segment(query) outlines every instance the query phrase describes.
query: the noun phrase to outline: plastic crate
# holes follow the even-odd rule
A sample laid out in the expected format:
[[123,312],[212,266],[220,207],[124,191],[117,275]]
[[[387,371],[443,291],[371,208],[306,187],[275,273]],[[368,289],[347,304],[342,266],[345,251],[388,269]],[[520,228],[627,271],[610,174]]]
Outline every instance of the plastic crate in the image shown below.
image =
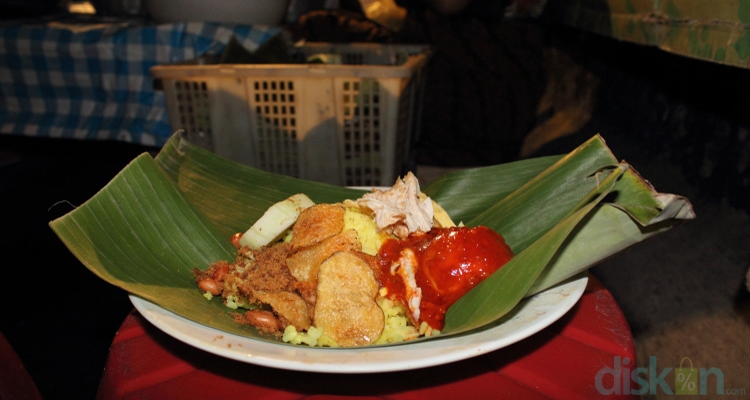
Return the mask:
[[206,60],[194,60],[193,64],[155,66],[151,70],[152,76],[160,80],[165,93],[171,126],[175,130],[184,130],[188,140],[232,160],[267,171],[333,184],[363,186],[391,185],[400,174],[404,173],[410,160],[410,144],[419,135],[423,84],[423,69],[430,54],[428,46],[406,45],[309,43],[295,49],[295,56],[303,59],[314,54],[340,54],[343,64],[200,64]]

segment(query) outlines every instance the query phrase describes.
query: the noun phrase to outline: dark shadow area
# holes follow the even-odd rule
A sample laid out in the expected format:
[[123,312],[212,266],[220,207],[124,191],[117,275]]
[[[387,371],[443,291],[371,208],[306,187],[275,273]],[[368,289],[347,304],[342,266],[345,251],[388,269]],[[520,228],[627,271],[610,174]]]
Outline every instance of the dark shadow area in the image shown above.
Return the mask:
[[5,156],[0,165],[0,227],[0,240],[3,244],[3,281],[13,283],[6,286],[6,301],[0,316],[0,329],[16,351],[45,398],[94,398],[112,339],[125,316],[132,308],[125,292],[106,283],[87,270],[64,246],[49,227],[48,223],[90,198],[136,155],[153,149],[121,143],[13,137],[2,135],[0,139],[0,148]]
[[[600,80],[594,112],[588,124],[574,134],[550,142],[534,155],[558,154],[569,151],[591,135],[601,133],[617,157],[628,161],[640,171],[639,165],[645,169],[654,160],[660,160],[672,167],[697,195],[727,201],[732,205],[750,211],[750,165],[747,161],[750,156],[750,113],[750,99],[744,92],[750,84],[750,71],[672,54],[656,48],[624,42],[552,24],[549,28],[549,46],[560,49],[568,54],[584,68],[593,72]],[[669,177],[665,177],[665,184],[670,186]],[[643,173],[647,178],[654,179],[651,175]]]
[[745,283],[743,283],[737,291],[737,293],[734,299],[734,309],[739,317],[747,324],[750,325],[750,294]]

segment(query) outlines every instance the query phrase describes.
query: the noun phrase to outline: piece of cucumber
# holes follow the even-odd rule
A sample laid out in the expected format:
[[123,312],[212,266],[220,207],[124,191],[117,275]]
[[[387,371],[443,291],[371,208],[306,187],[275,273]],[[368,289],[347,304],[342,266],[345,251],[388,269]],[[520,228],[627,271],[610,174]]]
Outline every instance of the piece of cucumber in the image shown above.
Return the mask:
[[255,222],[242,236],[239,242],[241,246],[247,246],[251,248],[256,249],[269,244],[279,239],[283,233],[293,225],[302,211],[310,207],[315,204],[306,195],[299,193],[290,197],[271,206],[260,219]]

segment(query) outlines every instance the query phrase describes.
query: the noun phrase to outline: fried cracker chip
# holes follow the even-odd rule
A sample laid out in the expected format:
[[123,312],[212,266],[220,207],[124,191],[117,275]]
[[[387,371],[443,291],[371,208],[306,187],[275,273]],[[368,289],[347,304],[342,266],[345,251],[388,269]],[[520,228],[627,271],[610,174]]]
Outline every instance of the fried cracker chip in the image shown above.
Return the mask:
[[341,232],[344,227],[344,217],[345,211],[344,207],[338,204],[317,204],[301,212],[293,227],[292,232],[292,238],[290,243],[294,248],[313,245]]
[[384,316],[383,312],[374,299],[378,291],[378,284],[368,263],[354,253],[346,251],[334,254],[321,264],[318,275],[317,298],[314,313],[314,325],[322,329],[342,347],[362,346],[375,342],[382,332],[384,327]]

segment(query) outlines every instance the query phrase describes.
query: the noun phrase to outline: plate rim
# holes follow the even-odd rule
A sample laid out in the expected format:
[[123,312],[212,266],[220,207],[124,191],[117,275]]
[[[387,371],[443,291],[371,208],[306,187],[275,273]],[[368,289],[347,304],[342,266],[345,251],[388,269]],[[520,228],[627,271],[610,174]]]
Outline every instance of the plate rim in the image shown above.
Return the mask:
[[[159,330],[176,339],[191,346],[218,356],[256,365],[294,371],[355,374],[360,373],[392,372],[441,365],[478,356],[509,346],[537,333],[557,321],[575,306],[583,295],[589,279],[587,271],[583,271],[561,283],[525,299],[514,308],[515,312],[523,313],[525,307],[544,297],[555,295],[555,291],[567,290],[569,294],[559,296],[563,301],[559,301],[557,306],[542,314],[534,317],[535,323],[520,331],[493,338],[493,333],[501,331],[507,320],[487,329],[433,340],[428,340],[392,346],[330,349],[270,342],[237,335],[192,321],[133,294],[128,294],[131,302],[141,315]],[[377,358],[395,350],[399,352],[398,361],[374,360],[367,358]],[[320,362],[318,356],[325,355],[329,357],[335,353],[339,362]],[[195,333],[214,335],[212,342],[202,339]],[[409,353],[419,354],[424,351],[429,355],[409,359]],[[181,325],[194,329],[192,334],[180,330]],[[231,341],[237,342],[239,346],[231,346]],[[473,341],[478,338],[487,339],[479,342]],[[251,347],[244,347],[243,343],[250,343]],[[254,355],[252,349],[257,349],[258,353]],[[453,351],[444,351],[453,346]]]

